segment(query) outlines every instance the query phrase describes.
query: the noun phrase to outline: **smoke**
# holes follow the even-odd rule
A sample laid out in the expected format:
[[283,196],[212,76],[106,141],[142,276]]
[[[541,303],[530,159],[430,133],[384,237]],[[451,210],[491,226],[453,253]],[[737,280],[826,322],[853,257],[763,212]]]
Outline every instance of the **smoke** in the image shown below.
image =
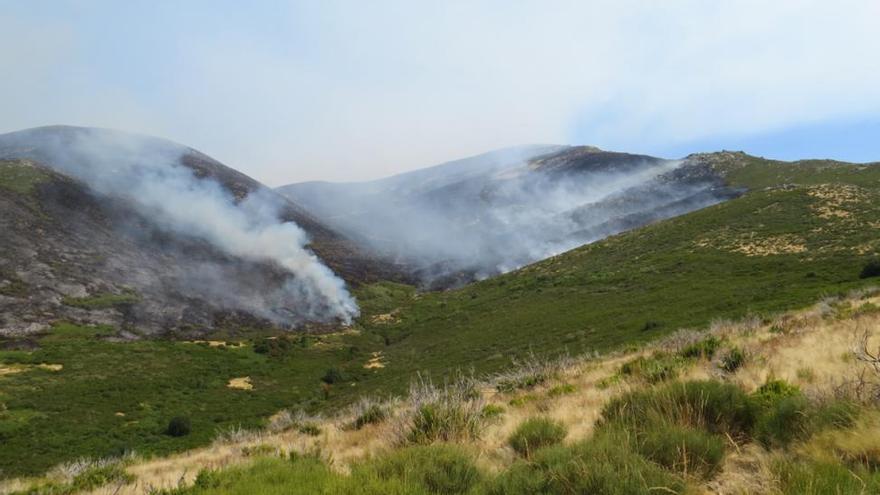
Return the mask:
[[122,198],[162,231],[204,241],[227,256],[248,262],[274,264],[286,274],[280,287],[259,287],[249,291],[239,291],[237,280],[220,280],[220,275],[230,271],[209,263],[184,268],[183,286],[201,296],[210,296],[281,324],[295,324],[305,321],[341,321],[348,324],[358,313],[358,307],[342,281],[306,247],[309,240],[306,233],[294,223],[279,220],[285,200],[266,188],[256,189],[240,199],[213,178],[197,178],[193,169],[182,165],[182,158],[193,150],[161,140],[106,130],[78,129],[53,138],[55,143],[40,142],[42,147],[50,152],[48,164],[84,182],[100,195]]
[[[334,194],[308,194],[309,184],[289,186],[281,191],[332,220],[342,229],[366,240],[379,250],[396,256],[398,261],[411,264],[427,286],[448,286],[509,271],[616,233],[723,201],[730,194],[710,178],[687,175],[687,162],[605,152],[589,148],[572,148],[540,157],[526,149],[513,158],[507,150],[504,162],[488,164],[483,156],[468,168],[443,166],[370,183],[334,185]],[[338,200],[347,195],[348,201]]]

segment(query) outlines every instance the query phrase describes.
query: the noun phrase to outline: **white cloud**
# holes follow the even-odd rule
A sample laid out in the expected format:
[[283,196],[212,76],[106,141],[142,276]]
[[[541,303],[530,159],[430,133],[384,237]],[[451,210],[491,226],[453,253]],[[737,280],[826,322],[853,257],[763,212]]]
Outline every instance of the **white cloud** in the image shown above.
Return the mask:
[[[771,130],[806,122],[876,116],[880,105],[880,42],[876,30],[880,4],[873,1],[813,2],[804,1],[756,2],[417,2],[315,2],[267,12],[227,12],[206,2],[203,22],[166,4],[165,16],[152,16],[142,42],[150,50],[150,36],[155,36],[155,56],[118,64],[122,75],[110,74],[116,64],[90,64],[89,29],[73,18],[57,20],[50,32],[64,34],[65,39],[41,43],[40,64],[22,58],[17,48],[0,52],[0,63],[17,67],[16,77],[0,80],[0,91],[17,99],[0,116],[0,129],[9,130],[44,123],[69,122],[121,127],[156,133],[199,148],[271,184],[310,179],[367,179],[513,144],[570,141],[576,133],[589,143],[632,149],[722,135]],[[146,89],[131,82],[141,75],[157,83]],[[17,46],[10,33],[0,31],[0,45]],[[45,26],[32,17],[22,29],[38,30]],[[122,36],[111,41],[124,45],[139,41]],[[118,9],[109,15],[138,17]],[[186,25],[174,26],[174,16],[187,20]]]

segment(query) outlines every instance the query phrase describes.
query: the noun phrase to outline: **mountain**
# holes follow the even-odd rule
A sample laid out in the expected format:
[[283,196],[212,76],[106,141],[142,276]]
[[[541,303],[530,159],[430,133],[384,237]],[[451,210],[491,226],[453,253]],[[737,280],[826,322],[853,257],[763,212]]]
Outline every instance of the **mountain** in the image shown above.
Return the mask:
[[282,186],[276,190],[308,209],[323,221],[402,264],[425,286],[436,288],[449,287],[503,273],[614,234],[731,199],[743,191],[727,185],[718,173],[697,160],[667,160],[649,156],[604,151],[590,146],[552,146],[546,145],[505,149],[375,181],[356,183],[312,182]]
[[[106,324],[126,329],[127,335],[175,332],[196,334],[220,328],[331,322],[348,314],[336,307],[347,302],[342,279],[350,285],[400,278],[396,268],[313,217],[302,206],[280,196],[253,179],[193,149],[165,140],[104,129],[52,126],[0,135],[0,260],[0,334],[33,333],[45,329],[49,322],[59,319]],[[306,270],[296,274],[296,265]]]
[[[622,232],[513,271],[452,290],[423,292],[410,285],[384,281],[353,286],[361,312],[345,332],[313,334],[255,334],[233,323],[219,340],[198,342],[163,339],[125,340],[125,327],[84,325],[71,318],[28,336],[0,336],[0,442],[0,477],[36,475],[60,463],[83,457],[99,459],[132,450],[151,457],[212,444],[222,433],[260,443],[263,435],[239,436],[242,431],[276,423],[278,410],[288,409],[297,423],[282,434],[286,444],[310,446],[328,436],[309,437],[309,414],[342,412],[363,398],[404,396],[414,379],[440,384],[472,371],[477,377],[505,376],[517,362],[527,368],[549,356],[588,356],[590,379],[569,397],[585,392],[608,398],[616,392],[617,369],[594,367],[594,356],[608,354],[617,367],[623,349],[645,350],[643,345],[681,330],[729,329],[731,320],[767,321],[760,334],[773,334],[786,343],[819,321],[807,318],[785,319],[779,312],[803,307],[824,298],[825,318],[845,348],[853,327],[839,328],[840,318],[855,315],[839,296],[853,293],[857,300],[877,278],[861,278],[864,268],[880,256],[880,167],[876,164],[851,164],[822,160],[779,162],[735,152],[691,154],[677,170],[719,178],[724,187],[745,193],[728,201]],[[501,402],[511,417],[520,418],[522,408],[541,408],[540,385]],[[675,355],[666,360],[644,362],[640,369],[664,379],[668,364],[680,363]],[[180,415],[190,421],[191,433],[180,438],[167,434],[169,422]],[[3,172],[4,190],[24,190],[33,180]],[[847,367],[852,362],[824,348],[818,350],[828,362]],[[759,348],[769,345],[760,335],[745,333],[744,341]],[[6,279],[0,289],[8,295],[22,288]],[[797,368],[813,364],[797,352]],[[743,377],[751,388],[760,384],[751,373]],[[805,347],[824,341],[808,336]]]

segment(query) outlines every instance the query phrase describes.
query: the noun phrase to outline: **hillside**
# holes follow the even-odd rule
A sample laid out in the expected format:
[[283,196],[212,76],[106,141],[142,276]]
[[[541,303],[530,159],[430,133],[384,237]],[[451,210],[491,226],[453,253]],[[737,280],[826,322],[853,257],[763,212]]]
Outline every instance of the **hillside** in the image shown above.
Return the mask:
[[[226,431],[207,447],[164,458],[127,457],[71,464],[40,480],[6,482],[6,490],[36,489],[120,495],[162,489],[171,494],[231,493],[496,494],[652,493],[663,487],[663,493],[771,493],[775,494],[874,493],[880,486],[876,466],[880,416],[875,395],[880,389],[880,378],[860,353],[860,333],[880,323],[880,301],[876,287],[766,319],[718,320],[705,332],[681,331],[652,344],[601,356],[588,355],[545,361],[531,358],[509,371],[476,381],[469,377],[446,385],[422,381],[400,399],[364,401],[342,411],[323,416],[280,410],[263,429]],[[874,343],[877,331],[867,334]]]
[[[3,232],[0,247],[0,335],[36,334],[58,319],[109,325],[125,330],[127,337],[175,332],[195,336],[210,329],[285,326],[323,319],[296,301],[306,298],[284,288],[307,277],[294,275],[277,260],[294,254],[308,259],[310,251],[351,285],[398,278],[395,268],[314,219],[303,208],[278,195],[256,181],[192,149],[168,141],[109,130],[55,126],[0,135],[0,228]],[[235,243],[236,229],[256,231],[252,224],[258,224],[264,234],[286,235],[304,246],[301,251],[279,254]]]
[[736,197],[743,190],[726,186],[721,175],[697,161],[668,160],[642,155],[604,151],[594,147],[535,146],[505,149],[375,181],[359,183],[303,183],[281,187],[276,190],[309,209],[322,220],[403,264],[424,287],[447,288],[503,273],[604,237]]
[[[34,474],[76,456],[101,457],[130,450],[148,454],[164,454],[209,443],[219,431],[233,426],[258,427],[280,409],[323,411],[341,408],[361,396],[403,394],[416,372],[428,373],[438,382],[459,368],[482,375],[510,368],[512,358],[610,351],[656,339],[682,328],[703,329],[717,318],[739,318],[751,314],[772,318],[777,312],[804,306],[826,295],[846,292],[872,282],[859,276],[863,266],[880,253],[880,167],[820,161],[784,163],[728,152],[688,156],[692,165],[722,177],[728,187],[749,189],[742,197],[610,237],[510,273],[450,291],[421,293],[410,286],[386,282],[364,285],[355,290],[362,312],[350,330],[333,334],[272,339],[243,338],[221,333],[217,341],[189,342],[147,341],[118,343],[119,327],[91,327],[60,322],[44,333],[28,338],[4,338],[0,364],[28,371],[2,374],[0,431],[5,447],[0,453],[0,466],[6,475]],[[170,437],[164,430],[174,415],[190,418],[193,432],[183,437]]]

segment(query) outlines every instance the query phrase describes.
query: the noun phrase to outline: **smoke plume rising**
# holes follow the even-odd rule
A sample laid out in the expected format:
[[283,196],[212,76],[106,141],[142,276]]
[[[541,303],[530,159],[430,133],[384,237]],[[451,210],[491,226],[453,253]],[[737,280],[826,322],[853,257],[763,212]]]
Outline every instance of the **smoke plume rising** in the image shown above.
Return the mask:
[[236,280],[222,280],[221,275],[229,272],[209,263],[178,269],[192,277],[180,277],[186,291],[196,291],[195,296],[210,297],[278,323],[290,325],[308,321],[341,321],[348,324],[358,313],[358,307],[342,281],[306,247],[309,240],[307,234],[294,223],[280,221],[279,214],[285,200],[265,187],[237,196],[212,177],[197,178],[194,170],[181,164],[184,155],[198,153],[190,149],[162,140],[107,130],[76,129],[69,132],[47,135],[40,143],[44,160],[58,170],[82,181],[100,196],[123,199],[164,232],[200,240],[229,257],[249,262],[274,264],[286,274],[280,287],[260,287],[241,292]]

